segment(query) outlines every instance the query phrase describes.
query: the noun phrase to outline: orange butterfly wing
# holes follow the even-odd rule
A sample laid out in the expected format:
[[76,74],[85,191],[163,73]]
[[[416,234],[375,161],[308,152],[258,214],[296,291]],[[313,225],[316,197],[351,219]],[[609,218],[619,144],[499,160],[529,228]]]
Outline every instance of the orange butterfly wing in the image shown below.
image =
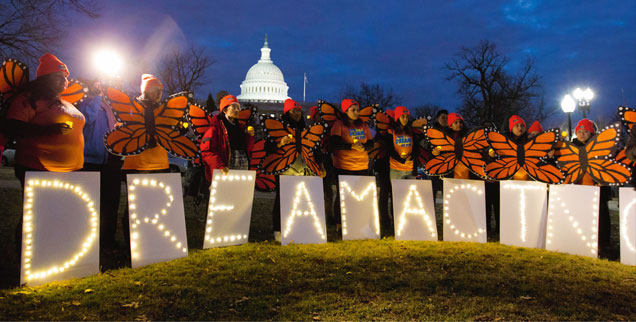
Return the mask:
[[341,112],[333,105],[325,101],[319,100],[317,105],[322,119],[324,121],[328,124],[329,127],[331,127],[333,123],[341,117]]
[[484,170],[485,162],[482,157],[481,150],[485,149],[488,145],[486,138],[484,129],[476,129],[466,134],[462,139],[463,152],[462,153],[461,162],[472,172],[482,178],[487,178]]
[[427,175],[438,176],[446,174],[453,170],[459,161],[456,156],[455,149],[455,141],[450,137],[441,131],[433,128],[426,128],[425,135],[429,143],[435,147],[441,153],[427,162],[425,163],[424,169]]
[[558,167],[543,160],[551,150],[554,150],[556,144],[559,136],[559,129],[552,129],[541,133],[523,145],[524,153],[524,161],[522,166],[529,176],[538,181],[550,184],[558,184],[562,183],[564,177],[563,173]]
[[486,129],[485,134],[488,143],[499,157],[496,161],[491,162],[485,165],[484,170],[488,178],[499,180],[506,180],[511,178],[519,169],[521,167],[517,161],[517,144],[510,140],[505,136],[498,132]]
[[624,184],[630,181],[631,177],[631,171],[630,167],[611,159],[604,159],[592,159],[588,160],[587,171],[592,177],[594,181],[602,185],[617,185]]
[[263,124],[268,137],[267,139],[276,143],[280,142],[284,136],[291,135],[291,142],[282,146],[273,153],[268,154],[263,160],[260,166],[261,171],[267,174],[277,174],[288,169],[298,156],[299,153],[296,147],[295,131],[294,131],[279,121],[272,118],[264,118]]
[[584,172],[579,161],[579,147],[576,146],[569,142],[564,142],[560,141],[557,145],[555,151],[555,157],[557,158],[557,162],[559,166],[564,173],[564,178],[563,183],[567,184],[577,182],[581,179],[584,174]]
[[181,130],[181,125],[185,122],[193,95],[188,92],[181,92],[170,96],[157,108],[153,110],[155,126],[155,134],[157,142],[172,155],[180,158],[191,159],[198,157],[199,153],[199,148],[196,142],[187,137]]
[[387,114],[383,111],[377,111],[375,115],[375,120],[377,132],[381,135],[385,135],[390,126],[391,122],[391,120]]
[[634,125],[636,122],[636,109],[622,106],[619,106],[617,109],[622,122],[629,130],[632,130]]
[[310,169],[315,175],[320,175],[320,165],[316,162],[314,153],[319,149],[319,144],[324,134],[325,130],[325,126],[322,124],[316,124],[311,127],[303,131],[302,138],[302,154],[303,158]]
[[428,125],[428,119],[425,117],[419,117],[412,121],[411,126],[411,127],[415,133],[419,134],[423,133],[425,126]]
[[69,79],[69,83],[66,89],[60,94],[60,98],[72,104],[76,105],[80,102],[86,97],[88,92],[88,88],[82,83],[77,80],[73,79]]
[[260,164],[267,154],[265,150],[265,144],[266,140],[263,139],[256,142],[255,143],[250,156],[250,163],[249,170],[256,170],[256,180],[255,184],[257,189],[261,191],[270,192],[275,190],[276,186],[275,176],[270,174],[264,174],[259,168]]
[[5,101],[10,99],[19,92],[24,85],[29,81],[29,68],[23,63],[14,59],[8,59],[3,61],[0,70],[0,96],[4,102]]
[[254,116],[257,115],[257,107],[254,105],[248,103],[244,105],[245,108],[240,111],[238,116],[237,119],[244,125],[252,124]]
[[123,125],[105,134],[104,141],[106,147],[110,153],[123,156],[138,154],[144,151],[149,140],[149,137],[146,131],[144,123],[133,123],[131,124]]
[[197,105],[199,104],[192,103],[188,111],[189,119],[193,130],[197,136],[198,140],[202,140],[201,139],[209,127],[210,123],[207,112],[204,107]]
[[626,150],[627,149],[623,148],[616,154],[615,159],[616,161],[625,165],[633,169],[635,166],[636,168],[636,162],[631,160],[627,158],[626,154]]
[[119,90],[111,87],[107,87],[105,94],[106,99],[110,106],[118,122],[129,124],[136,123],[145,124],[144,111],[144,107],[136,100]]
[[374,110],[378,107],[375,105],[371,105],[373,106],[368,106],[360,109],[359,112],[359,119],[363,122],[367,123],[372,119],[374,115]]

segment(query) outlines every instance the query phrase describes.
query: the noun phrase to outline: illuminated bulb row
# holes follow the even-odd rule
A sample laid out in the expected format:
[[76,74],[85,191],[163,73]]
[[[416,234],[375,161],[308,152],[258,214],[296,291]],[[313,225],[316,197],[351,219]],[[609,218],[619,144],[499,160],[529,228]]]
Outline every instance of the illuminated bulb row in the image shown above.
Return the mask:
[[481,234],[485,233],[484,229],[479,228],[475,233],[469,234],[462,232],[458,229],[454,225],[451,220],[448,212],[449,208],[449,201],[453,193],[459,190],[471,190],[478,193],[479,195],[483,195],[483,190],[479,189],[478,187],[471,184],[462,184],[460,185],[456,185],[450,189],[444,201],[444,216],[446,224],[448,224],[450,229],[454,232],[454,234],[468,239],[477,238]]
[[[568,219],[572,226],[572,227],[580,237],[581,241],[585,242],[591,253],[596,255],[597,249],[596,241],[597,235],[597,219],[592,220],[592,225],[591,230],[593,233],[589,239],[585,236],[579,224],[570,213],[570,211],[565,203],[561,202],[561,198],[553,191],[551,191],[551,200],[553,197],[556,202],[550,203],[549,208],[550,208],[549,213],[548,226],[547,239],[546,243],[551,245],[551,240],[554,232],[552,219],[555,214],[555,203],[558,203],[563,210],[563,215],[568,216]],[[594,218],[598,218],[598,191],[595,191],[593,201],[593,214]]]
[[[322,240],[326,240],[326,236],[323,230],[319,219],[315,211],[315,209],[304,182],[302,182],[297,185],[296,190],[296,194],[294,199],[293,206],[291,213],[287,221],[285,229],[282,236],[287,237],[291,230],[292,225],[295,217],[300,216],[312,216],[314,220],[314,225],[316,230],[320,235]],[[304,195],[306,201],[309,206],[310,211],[304,211],[298,210],[298,204],[302,195]]]
[[373,192],[374,221],[375,227],[376,235],[380,234],[379,214],[377,200],[377,191],[376,187],[375,182],[370,183],[361,195],[356,194],[346,182],[340,180],[340,188],[341,210],[341,216],[342,228],[343,236],[347,234],[346,216],[345,197],[345,188],[357,201],[361,201],[365,199],[367,194],[371,191]]
[[[423,203],[421,199],[420,195],[417,191],[415,185],[411,185],[408,193],[407,199],[404,204],[404,209],[401,214],[399,219],[399,223],[397,232],[397,236],[400,236],[403,230],[406,223],[406,215],[409,214],[418,215],[422,216],[432,237],[436,237],[434,222],[424,209]],[[418,208],[409,208],[412,196],[415,196],[418,206]]]
[[219,242],[231,242],[243,240],[247,240],[248,236],[249,235],[243,234],[245,235],[236,234],[238,235],[227,235],[222,237],[210,238],[207,240],[211,243]]
[[527,226],[526,209],[526,199],[525,190],[540,190],[544,191],[547,189],[543,186],[535,186],[533,185],[529,186],[511,183],[504,184],[504,189],[513,190],[521,190],[520,201],[520,209],[519,207],[521,226],[521,233],[520,237],[523,242],[527,241],[526,240]]
[[630,251],[636,253],[636,249],[629,238],[629,236],[627,224],[627,219],[629,215],[634,213],[635,212],[630,210],[636,205],[636,199],[633,199],[625,208],[625,209],[622,214],[622,217],[620,218],[621,228],[620,230],[621,232],[622,241],[624,241]]
[[241,234],[234,235],[218,236],[216,237],[212,236],[213,218],[215,212],[226,211],[230,211],[234,209],[234,205],[213,205],[216,201],[216,189],[218,185],[218,181],[249,181],[254,178],[250,175],[220,175],[216,174],[213,179],[208,211],[206,226],[205,239],[211,243],[220,242],[232,242],[242,240],[247,240],[247,235],[239,235]]
[[[97,239],[98,217],[94,204],[89,195],[79,186],[56,180],[52,181],[46,180],[29,180],[25,188],[25,194],[27,198],[24,207],[24,230],[26,233],[24,238],[26,246],[23,256],[26,279],[30,280],[46,278],[51,275],[63,272],[70,267],[75,265],[89,250],[93,245]],[[34,231],[33,218],[33,211],[34,187],[38,187],[62,190],[70,190],[86,202],[87,209],[90,215],[90,233],[81,245],[82,249],[77,252],[67,261],[60,265],[54,265],[48,269],[36,272],[32,272],[31,268],[33,252],[33,235]]]
[[162,236],[174,244],[175,248],[180,249],[182,252],[187,253],[187,247],[184,247],[182,242],[177,239],[176,235],[173,235],[168,229],[164,230],[165,228],[164,224],[160,222],[160,216],[157,212],[153,217],[143,217],[143,220],[140,220],[140,216],[137,212],[137,207],[136,202],[137,198],[135,193],[136,189],[136,186],[140,186],[160,189],[165,193],[168,200],[166,203],[166,208],[160,209],[161,216],[167,215],[167,208],[170,208],[174,199],[171,187],[159,181],[152,179],[137,179],[132,180],[132,184],[129,184],[129,208],[131,212],[130,217],[132,222],[131,227],[131,257],[134,259],[139,258],[139,253],[137,252],[139,235],[138,228],[141,223],[155,225]]

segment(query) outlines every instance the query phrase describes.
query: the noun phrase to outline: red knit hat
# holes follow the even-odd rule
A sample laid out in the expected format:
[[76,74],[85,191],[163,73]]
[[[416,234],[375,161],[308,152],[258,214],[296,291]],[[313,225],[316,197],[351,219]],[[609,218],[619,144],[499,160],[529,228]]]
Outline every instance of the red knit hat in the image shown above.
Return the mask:
[[393,114],[394,114],[393,117],[395,121],[399,121],[398,120],[401,116],[405,114],[409,116],[410,116],[410,113],[408,109],[404,106],[398,106],[394,109]]
[[219,110],[222,112],[223,112],[224,108],[234,103],[239,103],[237,98],[234,96],[230,94],[229,94],[225,96],[220,100]]
[[448,126],[450,127],[456,120],[460,120],[464,121],[463,117],[460,114],[456,113],[449,113],[448,116]]
[[155,75],[149,74],[142,74],[141,79],[141,84],[140,88],[142,93],[145,93],[149,88],[154,87],[158,87],[162,89],[163,89],[163,86],[159,79],[154,76]]
[[575,130],[575,134],[579,129],[583,129],[593,134],[596,132],[594,123],[590,120],[586,118],[584,118],[578,122],[576,127]]
[[387,109],[385,112],[387,116],[388,116],[392,119],[394,119],[394,111],[390,109]]
[[68,67],[55,56],[49,53],[48,53],[39,58],[39,65],[36,71],[36,78],[56,72],[62,72],[66,74],[64,75],[68,78],[69,74]]
[[528,133],[537,132],[543,132],[543,129],[541,125],[538,121],[534,121],[528,129]]
[[341,108],[344,113],[353,105],[358,105],[359,107],[359,103],[356,101],[352,99],[343,99],[341,103]]
[[310,111],[310,118],[313,119],[314,119],[315,116],[318,112],[318,107],[316,106],[311,106]]
[[518,115],[514,115],[510,117],[509,122],[509,129],[511,132],[513,128],[516,124],[520,123],[524,125],[525,128],[526,124],[524,120],[519,116]]
[[299,103],[291,99],[286,99],[284,102],[284,113],[286,113],[295,108],[302,109]]

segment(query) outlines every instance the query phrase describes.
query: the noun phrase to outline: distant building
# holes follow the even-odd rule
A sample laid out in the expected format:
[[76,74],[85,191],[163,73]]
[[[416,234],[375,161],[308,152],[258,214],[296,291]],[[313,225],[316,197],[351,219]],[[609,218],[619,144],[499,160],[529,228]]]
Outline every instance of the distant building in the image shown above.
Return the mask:
[[[266,35],[263,47],[261,49],[261,56],[257,63],[250,68],[247,73],[245,79],[240,86],[242,92],[237,98],[242,104],[246,103],[250,103],[257,106],[260,114],[278,117],[282,113],[284,101],[289,98],[288,93],[289,88],[284,80],[283,72],[273,63],[270,55],[271,51],[269,47],[268,40]],[[296,99],[301,105],[306,115],[308,115],[310,106],[316,104],[300,102],[300,99]]]

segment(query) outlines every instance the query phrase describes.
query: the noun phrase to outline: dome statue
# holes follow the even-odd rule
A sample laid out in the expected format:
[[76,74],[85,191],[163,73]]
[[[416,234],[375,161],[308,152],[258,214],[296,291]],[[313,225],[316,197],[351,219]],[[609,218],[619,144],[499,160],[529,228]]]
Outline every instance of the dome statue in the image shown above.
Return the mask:
[[271,50],[268,45],[267,35],[266,33],[264,45],[261,49],[261,57],[258,62],[249,69],[245,79],[240,86],[241,90],[241,94],[237,97],[240,101],[244,102],[283,103],[288,97],[288,88],[281,71],[273,62],[270,57]]

